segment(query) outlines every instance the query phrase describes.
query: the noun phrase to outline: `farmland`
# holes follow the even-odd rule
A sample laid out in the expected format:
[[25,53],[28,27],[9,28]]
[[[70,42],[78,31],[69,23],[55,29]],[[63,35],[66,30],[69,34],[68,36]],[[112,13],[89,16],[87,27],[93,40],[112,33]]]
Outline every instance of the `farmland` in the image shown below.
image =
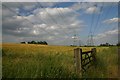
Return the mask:
[[[74,58],[74,54],[73,50],[77,47],[63,46],[52,46],[46,45],[28,44],[3,44],[2,47],[2,76],[5,78],[80,78],[78,77],[80,76],[75,73]],[[86,78],[114,78],[118,77],[117,73],[118,69],[118,60],[117,47],[96,47],[97,51],[96,58],[97,58],[97,62],[96,67],[91,67],[86,73],[83,77]],[[93,47],[80,47],[85,51],[89,50]]]

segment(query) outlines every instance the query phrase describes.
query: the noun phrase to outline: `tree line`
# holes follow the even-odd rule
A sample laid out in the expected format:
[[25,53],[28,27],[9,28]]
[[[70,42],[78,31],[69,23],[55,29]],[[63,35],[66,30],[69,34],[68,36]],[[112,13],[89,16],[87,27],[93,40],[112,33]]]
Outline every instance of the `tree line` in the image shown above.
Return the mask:
[[47,45],[49,44],[45,41],[31,41],[29,42],[21,42],[21,44],[38,44]]
[[[97,45],[98,46],[102,46],[106,47],[111,46],[120,46],[120,42],[119,42],[116,44],[104,43]],[[90,46],[88,45],[83,45],[79,47],[95,47],[95,45]],[[74,45],[69,45],[74,47],[76,46]]]
[[[28,42],[19,42],[22,44],[38,44],[47,45],[49,44],[45,41],[30,41]],[[98,46],[120,46],[120,42],[115,45],[108,43],[101,44]],[[84,47],[89,47],[86,45],[84,45]],[[71,46],[71,45],[70,44],[70,46]]]
[[108,43],[103,43],[105,44],[100,44],[100,46],[115,46],[115,45]]
[[120,46],[120,45],[119,41],[118,43],[114,45],[109,43],[101,44],[98,46]]

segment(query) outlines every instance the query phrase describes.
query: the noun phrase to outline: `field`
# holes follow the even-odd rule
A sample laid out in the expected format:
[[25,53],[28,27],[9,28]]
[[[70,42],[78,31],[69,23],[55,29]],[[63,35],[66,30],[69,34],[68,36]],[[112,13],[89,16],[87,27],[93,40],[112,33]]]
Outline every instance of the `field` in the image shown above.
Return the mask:
[[[74,58],[74,54],[73,50],[77,47],[63,46],[52,46],[32,44],[3,44],[2,47],[2,74],[3,78],[45,78],[80,78],[78,77],[80,76],[75,73]],[[96,67],[91,67],[86,73],[83,77],[84,78],[114,78],[118,77],[117,73],[118,69],[118,58],[117,47],[96,47],[97,49],[97,55],[96,53],[97,62]],[[80,47],[84,50],[82,51],[87,51],[91,49],[93,47]]]

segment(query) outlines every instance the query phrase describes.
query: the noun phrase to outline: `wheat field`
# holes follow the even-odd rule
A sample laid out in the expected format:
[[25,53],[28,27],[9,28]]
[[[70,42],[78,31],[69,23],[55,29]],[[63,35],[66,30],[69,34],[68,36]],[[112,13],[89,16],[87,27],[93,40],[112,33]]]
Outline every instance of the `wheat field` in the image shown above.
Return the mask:
[[[2,44],[2,77],[5,78],[80,78],[78,74],[77,75],[75,71],[74,58],[74,49],[78,47],[64,46],[60,46],[46,45],[28,44],[9,44],[5,43],[7,44]],[[96,68],[93,67],[88,70],[83,77],[84,78],[117,78],[118,76],[118,58],[117,47],[96,47],[97,51],[97,52],[96,56],[97,60]],[[94,47],[80,47],[83,51],[87,51],[92,49]]]

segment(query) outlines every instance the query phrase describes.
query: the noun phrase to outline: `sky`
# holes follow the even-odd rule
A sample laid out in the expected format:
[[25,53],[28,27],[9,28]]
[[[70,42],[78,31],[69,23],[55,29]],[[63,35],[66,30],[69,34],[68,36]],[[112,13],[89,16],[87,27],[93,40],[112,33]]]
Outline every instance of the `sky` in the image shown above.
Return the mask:
[[94,45],[98,45],[102,43],[106,43],[107,42],[111,44],[116,44],[118,41],[118,22],[120,21],[118,17],[118,3],[116,2],[3,2],[2,5],[2,41],[5,43],[19,43],[23,41],[33,41],[31,40],[40,41],[46,41],[51,45],[74,45],[72,44],[79,45],[87,45],[91,39],[91,35],[93,36],[92,39],[94,43]]

